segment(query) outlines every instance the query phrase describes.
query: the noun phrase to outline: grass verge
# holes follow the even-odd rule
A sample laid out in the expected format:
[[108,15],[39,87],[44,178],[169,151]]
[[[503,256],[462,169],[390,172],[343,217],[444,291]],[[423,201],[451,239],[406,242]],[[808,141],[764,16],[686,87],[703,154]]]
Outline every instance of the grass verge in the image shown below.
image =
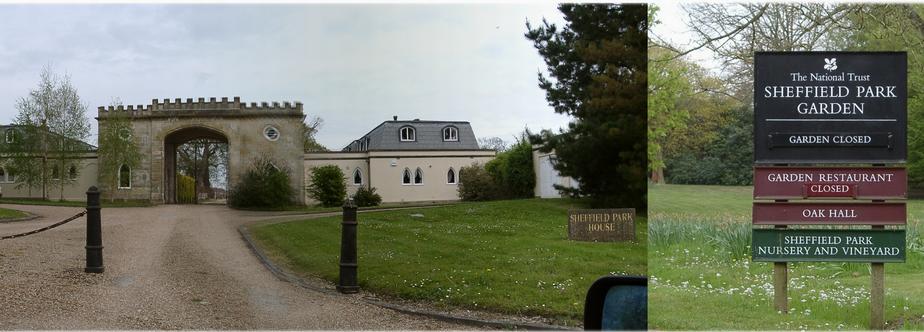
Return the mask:
[[[601,276],[612,274],[645,275],[647,270],[647,226],[644,218],[640,217],[637,226],[637,243],[595,243],[568,241],[567,236],[567,209],[584,207],[584,202],[564,199],[528,199],[477,203],[463,203],[445,207],[366,213],[359,215],[359,281],[362,288],[379,294],[429,302],[439,306],[461,307],[520,315],[539,315],[550,319],[553,324],[577,326],[583,315],[584,296],[591,283]],[[251,229],[256,240],[270,255],[298,273],[320,277],[335,282],[338,278],[340,234],[340,217],[331,217],[258,226]]]
[[[656,185],[649,187],[649,309],[649,327],[655,329],[714,330],[718,329],[855,330],[869,328],[869,264],[851,263],[790,263],[789,298],[790,313],[780,313],[773,309],[772,263],[750,262],[750,244],[752,187]],[[924,214],[924,200],[910,200],[909,207],[907,263],[886,263],[886,316],[890,329],[921,329],[924,316],[924,252],[920,236],[922,228],[921,218]]]
[[4,208],[0,208],[0,221],[22,218],[29,216],[30,215],[26,213],[18,210]]
[[[38,205],[51,206],[82,207],[86,207],[86,201],[44,200],[37,198],[0,198],[0,204]],[[132,207],[144,207],[152,205],[149,202],[141,200],[134,200],[114,201],[102,200],[101,204],[103,208]]]

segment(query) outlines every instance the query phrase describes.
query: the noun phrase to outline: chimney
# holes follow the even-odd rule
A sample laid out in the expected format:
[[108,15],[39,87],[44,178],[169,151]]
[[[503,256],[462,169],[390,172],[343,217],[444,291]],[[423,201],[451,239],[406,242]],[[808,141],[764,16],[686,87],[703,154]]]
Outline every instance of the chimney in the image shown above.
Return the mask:
[[397,117],[398,119],[397,115],[394,115],[393,117],[393,121],[397,121]]

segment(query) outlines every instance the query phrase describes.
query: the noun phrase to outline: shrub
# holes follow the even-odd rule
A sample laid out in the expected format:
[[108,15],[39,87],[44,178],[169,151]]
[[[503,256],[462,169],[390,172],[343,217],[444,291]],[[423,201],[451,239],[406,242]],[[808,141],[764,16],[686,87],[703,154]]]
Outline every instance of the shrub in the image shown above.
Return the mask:
[[256,208],[280,208],[293,204],[295,192],[290,185],[289,169],[276,167],[270,158],[261,157],[254,160],[252,167],[244,174],[240,182],[230,190],[228,204],[233,207]]
[[514,145],[507,151],[497,154],[495,158],[483,166],[475,165],[469,168],[463,168],[465,176],[460,176],[459,192],[461,200],[485,200],[534,197],[535,175],[532,158],[532,145],[524,138]]
[[327,166],[314,167],[311,169],[312,173],[307,191],[310,197],[320,202],[323,206],[328,207],[339,206],[343,204],[346,196],[346,187],[343,173],[338,166],[332,165],[325,165]]
[[482,201],[496,199],[502,196],[499,187],[493,178],[483,166],[478,164],[473,164],[472,166],[462,167],[460,171],[458,190],[460,199],[466,201]]
[[189,176],[178,174],[177,177],[177,203],[190,204],[195,203],[196,199],[195,186],[195,179]]
[[366,187],[360,187],[353,196],[355,204],[359,207],[377,206],[381,203],[382,199],[380,195],[375,192],[375,188],[366,189]]

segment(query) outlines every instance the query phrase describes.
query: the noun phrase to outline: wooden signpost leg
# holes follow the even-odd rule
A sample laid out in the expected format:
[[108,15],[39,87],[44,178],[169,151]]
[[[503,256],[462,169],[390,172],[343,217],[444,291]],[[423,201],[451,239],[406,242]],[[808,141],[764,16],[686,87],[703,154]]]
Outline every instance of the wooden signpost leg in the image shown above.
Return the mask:
[[[870,330],[885,330],[885,317],[884,313],[885,303],[884,295],[885,291],[884,286],[884,263],[871,263],[871,278],[870,301]],[[884,226],[872,226],[873,229],[884,229]]]
[[787,262],[774,262],[773,282],[774,284],[774,306],[776,310],[784,313],[788,313],[788,277]]
[[871,287],[870,310],[870,330],[885,330],[884,307],[884,263],[871,263]]

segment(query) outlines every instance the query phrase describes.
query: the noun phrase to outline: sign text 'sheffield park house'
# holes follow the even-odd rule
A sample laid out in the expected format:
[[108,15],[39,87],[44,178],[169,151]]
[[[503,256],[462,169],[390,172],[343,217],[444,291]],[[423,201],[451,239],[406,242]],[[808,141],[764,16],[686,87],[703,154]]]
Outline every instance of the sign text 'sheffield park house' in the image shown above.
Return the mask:
[[[870,295],[871,329],[884,328],[884,262],[904,262],[906,249],[905,227],[906,223],[907,172],[904,166],[907,156],[907,55],[903,52],[759,52],[755,54],[754,137],[755,158],[752,251],[752,260],[774,262],[775,308],[787,312],[787,261],[871,262],[872,282]],[[805,225],[824,225],[826,228],[812,228]],[[862,166],[845,168],[845,164]]]
[[633,241],[636,239],[635,234],[635,208],[627,208],[625,209],[573,209],[569,210],[568,223],[569,239],[572,240],[601,242],[620,241]]

